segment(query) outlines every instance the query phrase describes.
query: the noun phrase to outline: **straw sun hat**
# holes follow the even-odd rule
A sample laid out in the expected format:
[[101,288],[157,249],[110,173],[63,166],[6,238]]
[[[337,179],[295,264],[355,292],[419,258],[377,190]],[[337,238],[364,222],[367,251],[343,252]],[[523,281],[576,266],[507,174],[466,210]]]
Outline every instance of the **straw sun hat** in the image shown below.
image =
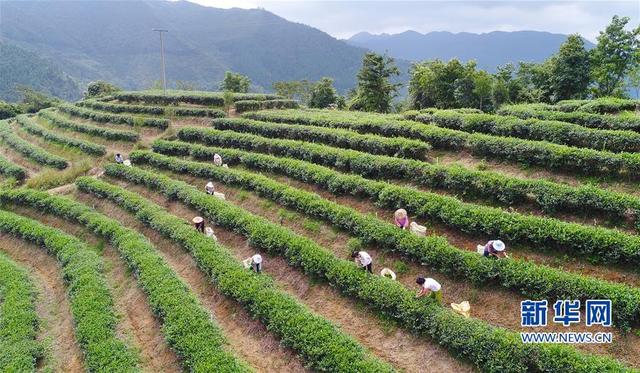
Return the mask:
[[202,218],[203,217],[197,216],[192,219],[192,222],[196,224],[203,222],[205,220]]

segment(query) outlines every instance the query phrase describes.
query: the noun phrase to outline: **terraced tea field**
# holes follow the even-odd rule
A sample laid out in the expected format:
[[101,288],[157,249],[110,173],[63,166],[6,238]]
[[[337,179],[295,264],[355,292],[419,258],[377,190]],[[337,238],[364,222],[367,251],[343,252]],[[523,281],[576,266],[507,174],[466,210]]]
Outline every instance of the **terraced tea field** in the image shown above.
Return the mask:
[[[553,105],[506,105],[495,115],[469,110],[421,110],[389,115],[342,111],[298,109],[296,103],[273,95],[238,95],[228,116],[220,93],[170,91],[166,96],[155,92],[125,92],[0,121],[0,363],[4,371],[51,371],[348,372],[616,372],[640,370],[640,190],[640,116],[633,111],[637,103],[625,101],[571,101]],[[526,300],[611,299],[613,326],[560,325],[549,320],[547,327],[521,327],[521,302]],[[612,332],[611,344],[523,344],[519,332]],[[443,302],[416,297],[416,276],[432,277],[442,285]],[[495,260],[478,255],[475,247],[492,239],[505,241],[510,258]],[[426,237],[395,227],[393,217],[395,209],[406,208],[410,219],[427,227]],[[350,259],[353,250],[366,250],[373,258],[373,275],[361,269]],[[261,274],[244,268],[242,261],[258,252],[264,259]],[[194,216],[201,216],[216,238],[198,232],[191,223]],[[470,318],[454,311],[450,303],[470,303]],[[131,167],[113,162],[117,152],[130,161]],[[220,199],[205,192],[206,183],[213,182]],[[379,275],[383,267],[395,271],[396,280]],[[226,166],[214,163],[216,153]]]

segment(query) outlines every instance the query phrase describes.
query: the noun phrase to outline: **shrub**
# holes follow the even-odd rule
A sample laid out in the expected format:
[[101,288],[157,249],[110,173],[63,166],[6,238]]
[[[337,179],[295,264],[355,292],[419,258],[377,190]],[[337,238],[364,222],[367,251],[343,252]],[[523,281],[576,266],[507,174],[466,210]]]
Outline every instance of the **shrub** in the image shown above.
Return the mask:
[[102,96],[109,95],[121,91],[121,89],[112,84],[105,81],[98,80],[94,82],[88,83],[87,90],[84,94],[85,98],[89,98]]
[[547,106],[540,106],[540,104],[522,104],[518,105],[506,105],[501,107],[497,112],[502,115],[510,115],[525,119],[534,118],[544,120],[570,122],[586,127],[599,129],[628,130],[640,131],[640,118],[621,115],[598,114],[579,111],[565,112],[552,110]]
[[40,147],[29,142],[23,139],[16,134],[14,132],[13,128],[5,121],[0,121],[0,139],[6,144],[26,157],[40,164],[53,167],[59,169],[65,169],[68,165],[67,161],[61,157],[50,153]]
[[575,124],[553,121],[533,119],[524,120],[517,118],[486,114],[464,114],[449,110],[439,110],[429,114],[420,114],[414,119],[424,123],[434,123],[439,126],[472,133],[476,132],[499,136],[508,136],[531,140],[548,141],[557,144],[601,150],[608,150],[614,152],[640,152],[640,134],[627,131],[599,130],[591,129]]
[[0,120],[11,118],[21,113],[21,111],[18,105],[8,103],[1,100],[0,101]]
[[[513,289],[533,299],[601,299],[611,299],[617,326],[627,330],[640,316],[640,289],[579,275],[521,260],[496,261],[487,259],[472,251],[461,250],[449,244],[444,237],[432,236],[421,238],[372,216],[362,214],[351,208],[326,200],[314,193],[307,192],[273,180],[268,177],[242,170],[222,168],[209,164],[185,161],[149,152],[133,152],[130,157],[137,164],[149,164],[158,168],[219,181],[226,185],[230,184],[253,191],[262,196],[285,206],[326,221],[359,237],[362,242],[399,253],[419,263],[433,267],[442,272],[466,278],[479,285],[491,282]],[[341,185],[343,193],[358,194],[361,189],[368,189],[369,197],[378,203],[380,194],[395,192],[382,183],[341,174],[335,171],[300,161],[284,159],[232,150],[227,152],[223,150],[225,160],[267,172],[274,172],[328,189],[333,185]]]
[[55,126],[77,132],[84,133],[94,136],[102,137],[110,140],[136,142],[140,136],[137,133],[130,131],[117,130],[83,123],[75,122],[66,118],[51,110],[47,109],[39,112],[38,115],[50,123]]
[[166,129],[169,125],[170,121],[168,119],[160,118],[137,117],[126,115],[114,114],[96,111],[68,104],[62,104],[57,106],[58,110],[73,116],[91,120],[97,122],[105,123],[122,124],[133,126],[141,125],[140,126],[156,127],[162,129]]
[[242,112],[259,110],[264,109],[276,109],[295,108],[299,107],[297,101],[288,99],[275,99],[273,100],[241,100],[235,102],[235,106],[236,112]]
[[83,152],[92,155],[102,155],[106,154],[106,148],[102,145],[97,144],[87,141],[77,139],[50,131],[42,127],[35,122],[29,119],[27,116],[21,115],[16,118],[17,123],[26,131],[34,135],[41,137],[47,141],[56,143],[60,145],[79,149]]
[[103,264],[97,254],[76,238],[31,219],[23,217],[7,211],[0,210],[0,231],[22,238],[47,249],[61,263],[63,276],[67,284],[73,318],[75,326],[75,334],[79,344],[84,352],[85,362],[88,371],[121,372],[137,370],[138,356],[116,337],[115,329],[118,319],[113,308],[113,302],[106,281],[102,272]]
[[[447,166],[435,165],[423,162],[388,157],[289,140],[271,140],[258,136],[205,129],[184,129],[178,133],[179,137],[188,141],[197,141],[212,145],[232,146],[298,158],[340,168],[363,176],[387,179],[391,178],[408,179],[431,188],[454,190],[473,197],[489,198],[504,204],[533,203],[547,213],[563,210],[588,214],[595,212],[602,213],[617,219],[630,219],[638,224],[640,217],[640,198],[591,186],[573,187],[540,179],[530,180],[516,178],[493,172],[470,170],[457,165]],[[194,147],[193,152],[205,155],[211,151]],[[172,148],[170,143],[165,148]]]
[[388,138],[375,135],[360,134],[353,131],[338,129],[331,129],[309,126],[292,125],[272,123],[236,118],[237,119],[217,119],[212,121],[212,126],[218,129],[258,134],[270,138],[284,138],[317,142],[339,147],[365,151],[375,154],[413,158],[424,158],[426,154],[431,148],[428,143],[402,138]]
[[390,115],[333,112],[317,110],[289,110],[287,111],[267,111],[255,113],[247,113],[244,117],[259,120],[301,124],[350,129],[363,133],[372,133],[390,137],[399,136],[426,141],[435,148],[445,149],[454,151],[467,150],[478,156],[485,156],[553,169],[558,169],[566,172],[610,176],[625,176],[636,178],[640,176],[640,155],[633,153],[614,153],[581,148],[576,148],[540,141],[525,140],[507,137],[498,137],[477,133],[470,134],[465,132],[400,119],[396,116]]
[[192,107],[178,107],[156,106],[134,105],[117,104],[92,100],[87,100],[77,103],[77,105],[93,109],[111,112],[114,113],[131,113],[136,114],[159,115],[182,116],[204,117],[215,118],[221,118],[225,117],[225,113],[221,110],[215,109]]
[[4,255],[0,253],[0,298],[2,302],[0,306],[0,365],[4,371],[13,372],[35,372],[36,362],[43,354],[43,345],[37,340],[38,318],[35,305],[36,299],[36,290],[26,270],[22,268]]
[[[208,274],[221,292],[235,299],[239,302],[264,323],[267,329],[279,336],[283,344],[294,349],[310,367],[320,371],[339,372],[392,372],[393,368],[374,357],[352,338],[342,332],[331,323],[313,313],[295,299],[277,288],[269,276],[245,270],[240,262],[235,259],[229,250],[193,229],[191,225],[182,219],[171,215],[165,210],[134,193],[129,192],[119,187],[92,178],[80,178],[76,184],[80,190],[110,199],[135,214],[137,218],[177,242],[191,252],[201,268]],[[275,245],[279,239],[269,234],[268,227],[239,215],[232,210],[226,214],[227,219],[235,219],[238,226],[235,231],[246,230],[265,233],[263,239],[270,239]],[[119,167],[106,166],[109,175],[118,176]],[[251,238],[250,242],[260,248],[260,240]],[[140,174],[136,168],[136,172],[128,175],[143,176],[150,173]],[[155,184],[158,188],[171,187],[167,185]],[[147,181],[154,182],[153,178]],[[211,196],[205,194],[210,200]]]
[[[509,212],[496,208],[465,203],[456,198],[397,186],[389,185],[396,193],[386,193],[380,198],[384,205],[400,207],[404,205],[398,199],[406,199],[406,209],[469,233],[489,235],[513,242],[526,242],[540,246],[558,250],[574,252],[581,255],[596,255],[594,259],[602,262],[640,264],[640,237],[615,230],[566,222],[556,219]],[[269,140],[243,137],[251,135],[229,133],[225,131],[223,137],[209,134],[205,139],[205,143],[247,149],[282,156],[296,158],[326,165],[336,166],[365,176],[374,174],[383,175],[388,180],[404,173],[410,175],[413,170],[401,162],[406,160],[390,158],[388,162],[376,162],[376,156],[360,157],[356,154],[342,154],[340,149],[332,152],[327,147],[284,140]],[[212,159],[215,152],[212,148],[200,147],[190,153],[189,145],[183,148],[179,146],[168,150],[169,155],[184,152],[198,158]],[[190,136],[180,136],[187,141]],[[396,160],[395,167],[391,160]]]
[[[223,92],[205,92],[168,90],[165,95],[162,91],[148,91],[122,92],[113,94],[111,98],[121,101],[128,102],[142,102],[150,104],[172,105],[176,105],[180,103],[221,107],[224,105]],[[250,94],[234,93],[234,101],[245,100],[266,100],[281,99],[281,96],[270,94]]]
[[185,370],[197,372],[202,371],[210,371],[247,372],[252,370],[245,363],[226,350],[226,342],[222,331],[210,314],[200,303],[188,287],[170,267],[145,236],[130,228],[123,226],[121,222],[110,218],[77,201],[67,198],[27,189],[0,192],[0,201],[32,207],[88,227],[96,234],[105,238],[118,250],[129,267],[136,275],[136,279],[146,294],[151,309],[160,319],[163,325],[162,331],[168,343],[182,359]]
[[[275,254],[285,256],[292,265],[300,267],[308,274],[323,278],[346,295],[357,298],[411,331],[429,337],[452,352],[474,363],[480,370],[488,372],[519,372],[532,371],[567,372],[577,370],[593,371],[614,370],[627,370],[620,363],[610,358],[581,354],[569,346],[523,344],[518,334],[489,325],[477,319],[467,319],[427,298],[416,298],[413,291],[406,289],[401,283],[379,276],[371,275],[355,266],[351,261],[336,258],[333,254],[309,239],[298,235],[279,225],[249,213],[231,203],[214,198],[180,181],[176,181],[144,170],[117,165],[108,165],[104,171],[109,175],[145,185],[201,211],[208,218],[220,225],[246,236],[252,245]],[[100,194],[126,206],[142,220],[154,212],[167,213],[134,194],[93,179],[83,178],[79,184],[79,188]],[[364,364],[363,360],[352,359],[347,362],[348,370],[358,370],[354,363]],[[182,221],[178,220],[193,236],[205,239]],[[152,219],[154,228],[164,230]],[[176,241],[186,242],[184,238]]]
[[25,179],[27,175],[27,173],[25,169],[15,164],[4,157],[0,155],[0,174],[13,178],[17,181],[21,181]]

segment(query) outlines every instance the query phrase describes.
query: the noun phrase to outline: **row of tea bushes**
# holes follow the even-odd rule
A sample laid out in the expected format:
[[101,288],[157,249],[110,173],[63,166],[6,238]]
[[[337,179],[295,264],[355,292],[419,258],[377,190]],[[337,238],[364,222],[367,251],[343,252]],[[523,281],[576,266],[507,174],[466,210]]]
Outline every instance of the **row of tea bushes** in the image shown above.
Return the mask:
[[[247,310],[264,323],[267,329],[279,337],[284,345],[293,349],[309,367],[319,371],[336,372],[394,372],[393,368],[372,355],[351,337],[345,334],[330,322],[314,313],[293,297],[278,288],[269,276],[248,271],[236,260],[228,249],[197,231],[186,221],[172,215],[166,210],[141,197],[120,187],[94,179],[85,177],[77,180],[76,184],[80,190],[109,199],[135,214],[138,219],[172,239],[184,247],[193,255],[199,266],[213,281],[215,285],[221,292],[242,304]],[[263,232],[266,228],[258,223],[249,221],[233,211],[226,211],[226,218],[232,220],[244,228]],[[123,174],[145,176],[151,173],[140,174],[141,170],[117,165],[109,165],[104,169],[107,175],[116,177]],[[160,185],[156,186],[169,192]],[[153,180],[150,175],[147,180]]]
[[311,126],[291,125],[256,121],[239,118],[231,119],[217,119],[212,121],[212,126],[217,129],[257,134],[272,138],[283,138],[309,141],[328,144],[333,146],[364,151],[375,154],[423,159],[431,148],[429,144],[420,141],[403,138],[390,138],[374,135],[360,134],[354,131],[339,129],[330,129]]
[[52,110],[48,109],[46,110],[41,110],[38,114],[40,117],[46,120],[54,126],[76,132],[83,133],[93,136],[101,137],[109,140],[135,142],[139,139],[139,135],[136,132],[123,130],[118,130],[100,126],[76,122],[68,119]]
[[578,148],[541,141],[526,140],[509,137],[501,137],[478,133],[472,133],[411,121],[399,119],[395,116],[365,113],[361,114],[312,110],[282,110],[245,113],[245,117],[257,120],[350,129],[363,133],[371,133],[391,137],[399,136],[426,141],[435,148],[456,151],[466,150],[477,156],[510,161],[573,173],[577,173],[615,177],[625,177],[636,178],[640,177],[640,154],[630,153],[615,153],[583,148]]
[[[124,92],[118,92],[105,98],[105,100],[116,100],[126,102],[141,102],[149,104],[164,105],[176,105],[183,103],[196,105],[213,106],[220,107],[224,105],[224,101],[223,92],[211,92],[189,91],[170,90],[165,93],[161,91],[146,91]],[[234,93],[234,101],[247,100],[272,100],[283,99],[279,95],[270,94]]]
[[87,100],[77,103],[77,105],[94,109],[116,113],[125,113],[168,116],[188,116],[197,117],[222,118],[226,116],[223,110],[216,109],[193,107],[163,106],[133,105],[127,104],[119,104],[94,100]]
[[183,367],[188,371],[199,372],[213,371],[238,372],[248,372],[252,371],[245,363],[228,350],[223,332],[211,316],[184,282],[173,270],[146,237],[116,220],[108,217],[85,205],[72,199],[29,189],[19,189],[0,192],[0,202],[30,207],[87,227],[97,235],[109,241],[118,251],[136,277],[139,284],[146,294],[150,307],[156,316],[161,320],[163,333],[166,341],[181,358]]
[[442,127],[473,133],[478,132],[498,136],[507,136],[531,140],[548,141],[556,144],[616,152],[640,152],[640,133],[628,131],[601,130],[586,128],[580,125],[556,121],[533,119],[523,119],[508,116],[485,114],[463,114],[450,110],[439,110],[429,114],[421,114],[416,116],[416,120],[425,123],[432,123]]
[[85,364],[88,371],[105,372],[129,372],[138,370],[138,355],[115,335],[118,318],[113,307],[113,300],[103,273],[103,263],[94,250],[76,238],[54,228],[45,225],[35,220],[17,215],[11,212],[0,210],[0,232],[16,236],[42,247],[55,256],[62,266],[62,275],[67,285],[74,322],[76,339],[84,352]]
[[[415,195],[417,207],[422,214],[445,224],[473,234],[485,234],[513,242],[524,242],[580,255],[590,255],[595,260],[600,262],[640,264],[640,236],[627,234],[617,230],[566,222],[558,219],[510,212],[497,208],[462,202],[454,197],[410,189],[409,191]],[[340,158],[340,152],[355,152],[334,148],[332,154],[325,147],[288,140],[273,140],[245,134],[233,133],[229,131],[218,131],[224,135],[208,134],[204,140],[205,144],[237,148],[304,160],[345,169],[366,176],[380,168],[377,175],[384,175],[384,179],[392,179],[396,174],[389,173],[388,168],[397,173],[403,166],[399,162],[395,168],[385,162],[366,161],[352,153]],[[213,149],[201,147],[196,152],[192,152],[185,146],[178,144],[167,152],[171,154],[184,152],[202,159],[212,159],[215,153]]]
[[550,105],[550,109],[567,112],[576,111],[581,111],[595,113],[615,113],[628,110],[633,110],[637,109],[640,102],[640,100],[624,99],[612,97],[605,97],[591,100],[566,100],[560,101],[554,105]]
[[[268,177],[242,170],[219,167],[209,164],[182,160],[146,151],[135,151],[130,155],[135,164],[148,164],[154,167],[178,173],[215,180],[249,190],[278,203],[325,221],[358,237],[365,243],[396,252],[417,262],[455,276],[462,276],[476,284],[481,285],[491,282],[517,291],[532,299],[612,299],[615,325],[626,330],[640,318],[640,289],[575,274],[526,261],[513,259],[502,261],[491,260],[471,251],[461,250],[449,244],[444,237],[434,236],[422,238],[371,215],[364,215],[353,209],[325,199],[315,194],[275,181]],[[401,198],[410,197],[405,188],[342,174],[329,169],[300,161],[238,151],[220,149],[225,161],[263,171],[277,173],[325,188],[338,184],[343,193],[359,194],[366,189],[369,197],[378,203],[381,195],[397,195]],[[403,205],[412,206],[416,204],[402,198]]]
[[105,146],[97,144],[87,141],[78,139],[55,132],[49,130],[39,125],[28,117],[23,115],[16,116],[17,123],[26,131],[34,135],[41,137],[47,141],[52,142],[67,147],[76,148],[85,153],[91,155],[96,155],[100,156],[106,154],[106,150]]
[[62,104],[57,106],[58,110],[67,114],[101,123],[122,124],[132,126],[139,126],[154,127],[162,129],[168,128],[170,123],[169,119],[159,118],[141,117],[130,115],[115,114],[106,112],[101,112],[86,108],[69,104]]
[[[481,370],[487,372],[525,372],[529,371],[552,372],[602,371],[628,371],[620,362],[610,358],[583,354],[569,346],[522,344],[519,334],[491,326],[480,320],[464,318],[429,298],[416,298],[414,292],[406,288],[400,283],[381,276],[375,276],[361,270],[350,261],[337,258],[331,252],[312,241],[266,219],[252,214],[226,201],[219,200],[184,183],[149,171],[117,165],[108,165],[105,170],[107,175],[127,180],[158,191],[170,198],[179,200],[193,208],[202,212],[204,216],[222,226],[246,236],[253,246],[285,257],[293,265],[302,268],[307,274],[324,279],[348,296],[356,298],[415,333],[427,336],[456,355],[473,363]],[[167,213],[135,194],[92,179],[82,178],[80,188],[108,197],[134,211],[139,218],[160,230],[168,230],[165,234],[172,235],[172,226],[160,227],[154,216]],[[361,360],[344,361],[346,371],[365,371],[356,367]],[[207,239],[179,220],[175,225],[181,224],[190,232],[201,239]],[[179,242],[189,241],[182,236],[175,235]],[[382,366],[378,371],[384,371]]]
[[297,101],[288,99],[276,99],[274,100],[244,100],[236,101],[234,105],[236,112],[242,112],[259,110],[268,109],[287,109],[298,108],[298,104]]
[[550,110],[550,105],[540,104],[520,104],[516,105],[504,105],[498,110],[498,114],[515,116],[524,119],[534,118],[542,120],[559,121],[573,123],[586,127],[599,129],[626,130],[640,131],[640,116],[629,114],[624,114],[616,115],[592,113],[577,111],[567,112]]
[[39,322],[36,310],[36,289],[26,270],[0,252],[0,311],[0,367],[7,372],[35,372],[37,360],[43,355],[44,350],[42,344],[36,340]]
[[54,168],[61,169],[68,167],[68,162],[63,158],[57,155],[50,153],[44,149],[27,141],[16,134],[10,124],[5,121],[0,121],[0,138],[2,142],[26,157],[36,162],[45,166],[49,166]]

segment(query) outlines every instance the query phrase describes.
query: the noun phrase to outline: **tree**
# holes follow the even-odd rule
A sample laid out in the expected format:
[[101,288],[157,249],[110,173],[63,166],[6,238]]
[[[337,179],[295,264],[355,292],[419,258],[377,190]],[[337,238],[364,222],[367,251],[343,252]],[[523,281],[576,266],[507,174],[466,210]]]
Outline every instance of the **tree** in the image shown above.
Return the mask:
[[436,106],[436,88],[437,78],[433,66],[435,64],[442,63],[436,59],[435,61],[426,61],[421,63],[413,64],[410,71],[409,89],[410,105],[413,109],[419,109]]
[[223,96],[223,106],[225,111],[229,116],[231,107],[234,105],[234,93],[230,91],[224,91]]
[[311,90],[310,100],[309,98],[308,106],[314,108],[327,108],[332,104],[336,104],[337,98],[337,93],[333,85],[334,80],[328,77],[324,77],[314,84]]
[[87,87],[87,91],[83,94],[85,98],[90,98],[109,95],[122,90],[120,88],[114,85],[105,81],[99,80],[94,82],[89,83]]
[[610,24],[600,34],[597,38],[597,46],[593,49],[591,61],[592,67],[592,75],[596,85],[594,92],[596,96],[622,95],[622,84],[627,73],[633,69],[640,63],[640,53],[637,52],[640,47],[640,26],[630,31],[624,30],[630,19],[627,17],[622,17],[614,16]]
[[197,83],[188,81],[176,80],[176,89],[180,90],[189,91],[195,91],[199,90],[199,87]]
[[509,90],[507,85],[504,79],[495,77],[493,80],[493,83],[491,89],[491,99],[494,110],[499,108],[502,104],[509,101]]
[[516,79],[521,87],[521,90],[517,102],[553,102],[553,91],[551,86],[550,67],[550,62],[548,60],[542,63],[534,63],[520,62],[518,70],[516,73]]
[[16,90],[23,97],[20,106],[22,111],[28,113],[35,113],[43,109],[54,106],[60,103],[60,100],[54,97],[48,95],[44,93],[36,91],[29,87],[25,86],[17,86]]
[[635,97],[636,99],[640,99],[640,64],[638,64],[629,72],[628,77],[628,84],[629,88],[633,88],[635,92]]
[[479,70],[474,77],[474,88],[473,93],[478,97],[479,101],[479,108],[481,111],[485,109],[483,105],[484,102],[491,98],[492,86],[492,76],[485,71]]
[[415,109],[430,107],[445,108],[452,108],[471,105],[473,101],[472,89],[473,90],[471,77],[476,69],[475,61],[471,61],[464,65],[458,59],[453,59],[445,63],[439,60],[427,61],[413,65],[410,74],[411,74],[409,88],[411,106]]
[[495,74],[494,75],[495,78],[501,80],[504,84],[506,88],[507,92],[507,101],[512,103],[519,102],[522,92],[524,88],[523,84],[517,77],[515,68],[512,63],[508,63],[503,66],[498,66]]
[[312,85],[308,80],[301,80],[299,81],[295,80],[293,81],[278,81],[273,83],[272,86],[278,95],[285,97],[289,99],[295,99],[300,101],[304,103],[308,103],[311,95],[311,91]]
[[236,93],[247,93],[251,82],[248,77],[238,73],[227,71],[221,84],[220,89],[224,91],[230,91]]
[[590,67],[589,54],[584,47],[584,40],[577,34],[569,36],[561,46],[558,53],[552,57],[550,66],[551,70],[550,74],[551,80],[550,84],[556,101],[568,99],[581,99],[587,96],[590,83]]
[[357,85],[355,95],[352,100],[350,107],[357,110],[372,111],[387,113],[391,110],[391,101],[396,96],[397,91],[401,84],[395,84],[390,82],[391,77],[399,75],[399,69],[395,66],[394,61],[391,57],[380,55],[373,53],[366,53],[363,58],[363,64],[361,69],[357,75]]
[[19,109],[18,105],[5,102],[1,100],[0,101],[0,120],[1,120],[13,117],[21,113],[20,109]]

